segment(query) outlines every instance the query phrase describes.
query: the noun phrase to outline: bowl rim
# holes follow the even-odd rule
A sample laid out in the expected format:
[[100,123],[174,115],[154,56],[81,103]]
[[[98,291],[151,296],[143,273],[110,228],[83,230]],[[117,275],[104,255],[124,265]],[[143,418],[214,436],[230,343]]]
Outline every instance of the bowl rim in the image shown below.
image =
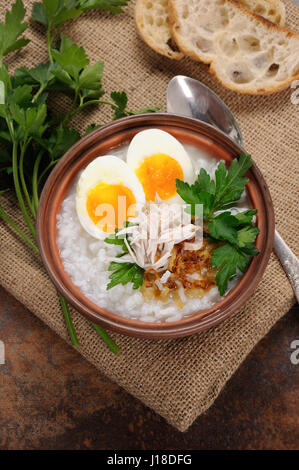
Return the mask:
[[[72,306],[92,321],[106,328],[131,336],[156,339],[164,339],[188,336],[197,333],[217,324],[225,319],[241,308],[250,297],[260,281],[268,263],[273,248],[275,223],[272,199],[267,185],[258,167],[254,162],[250,170],[254,175],[260,191],[260,199],[264,204],[266,219],[266,236],[264,240],[265,249],[252,260],[245,273],[238,283],[225,297],[210,308],[193,314],[175,322],[145,322],[120,316],[98,306],[91,301],[74,285],[65,271],[59,256],[56,240],[51,239],[50,232],[47,228],[49,221],[50,202],[53,196],[59,175],[80,152],[86,153],[88,146],[105,139],[123,129],[127,131],[140,126],[146,128],[172,125],[185,130],[192,129],[209,137],[213,136],[221,149],[221,141],[236,154],[240,155],[244,150],[240,145],[230,139],[226,134],[210,125],[199,120],[175,114],[165,113],[148,113],[122,118],[107,124],[95,130],[81,139],[70,148],[55,166],[48,178],[41,194],[36,223],[37,241],[43,263],[48,274],[57,289]],[[252,278],[249,283],[249,276],[252,272]],[[245,283],[246,289],[241,289]],[[55,214],[55,227],[57,210]]]

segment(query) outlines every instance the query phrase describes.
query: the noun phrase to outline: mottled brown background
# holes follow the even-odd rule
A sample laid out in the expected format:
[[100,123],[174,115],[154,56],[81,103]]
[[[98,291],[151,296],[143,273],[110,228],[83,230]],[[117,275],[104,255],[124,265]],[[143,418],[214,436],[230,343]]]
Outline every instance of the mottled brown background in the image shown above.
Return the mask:
[[286,315],[256,347],[229,382],[212,407],[195,421],[187,433],[180,433],[161,418],[99,372],[38,319],[0,287],[0,338],[6,342],[6,365],[0,365],[0,449],[188,449],[299,449],[298,393],[299,379],[299,365],[292,365],[290,359],[292,341],[299,338],[298,306]]

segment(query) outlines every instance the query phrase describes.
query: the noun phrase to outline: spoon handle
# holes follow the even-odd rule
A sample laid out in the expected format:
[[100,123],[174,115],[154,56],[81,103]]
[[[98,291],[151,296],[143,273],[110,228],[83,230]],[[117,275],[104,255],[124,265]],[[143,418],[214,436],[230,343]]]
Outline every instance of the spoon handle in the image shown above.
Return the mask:
[[288,246],[284,241],[278,232],[275,229],[274,248],[275,252],[279,259],[292,285],[294,293],[299,303],[299,260]]

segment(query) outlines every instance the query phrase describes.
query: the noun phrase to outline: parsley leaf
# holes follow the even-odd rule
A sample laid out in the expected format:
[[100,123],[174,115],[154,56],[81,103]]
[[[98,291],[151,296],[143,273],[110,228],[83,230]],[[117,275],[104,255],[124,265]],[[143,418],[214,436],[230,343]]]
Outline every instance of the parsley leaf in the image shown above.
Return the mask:
[[[138,289],[143,283],[145,270],[136,264],[128,262],[120,263],[112,261],[109,266],[109,271],[113,271],[109,278],[111,280],[106,289],[108,290],[117,285],[118,284],[124,285],[129,283],[133,283],[133,289]],[[104,241],[109,244],[115,245],[120,247],[123,251],[116,256],[121,257],[128,253],[128,249],[123,237],[118,238],[117,234],[122,229],[116,229],[114,234],[109,235]],[[129,222],[125,222],[124,225],[126,227],[133,225]]]
[[93,65],[86,67],[82,72],[80,76],[80,87],[85,88],[87,88],[93,90],[98,90],[100,86],[101,88],[101,83],[100,83],[102,78],[104,66],[104,62],[103,61],[99,61]]
[[138,289],[143,284],[144,276],[144,270],[136,264],[130,263],[123,263],[111,262],[108,270],[113,272],[109,275],[110,282],[107,286],[107,291],[118,284],[124,285],[132,282],[134,290]]
[[201,168],[200,172],[194,184],[195,189],[199,192],[204,191],[212,195],[216,194],[215,193],[215,183],[205,169]]
[[234,216],[229,212],[224,212],[215,217],[213,221],[209,225],[209,232],[211,236],[215,239],[222,240],[226,240],[233,244],[238,244],[238,233],[235,227],[237,226],[238,222]]
[[225,290],[226,291],[229,280],[233,278],[236,274],[237,267],[240,271],[245,272],[248,264],[248,257],[234,246],[226,244],[212,251],[211,264],[212,268],[220,268],[216,276],[216,281],[220,294],[224,296]]
[[105,238],[104,241],[109,244],[120,246],[123,250],[124,253],[127,253],[128,251],[127,247],[124,241],[124,238],[119,238],[118,239],[117,234],[120,230],[121,229],[116,229],[114,234],[112,234]]
[[246,224],[251,224],[253,219],[253,216],[257,214],[258,211],[255,209],[253,210],[247,210],[239,213],[235,215],[235,217],[238,221],[238,226]]
[[21,48],[25,46],[29,43],[29,40],[22,38],[18,39],[21,34],[27,29],[28,23],[24,22],[23,21],[26,11],[22,2],[22,0],[17,0],[12,6],[11,11],[6,11],[5,22],[0,24],[0,60],[4,56],[10,52],[14,51]]
[[238,230],[237,235],[237,242],[239,247],[241,248],[245,247],[254,242],[257,236],[260,232],[260,230],[256,227],[251,225],[247,225],[242,228],[242,229]]
[[14,85],[17,86],[25,83],[30,84],[34,86],[43,86],[44,89],[46,86],[50,85],[54,78],[53,69],[53,64],[47,63],[42,63],[33,68],[29,69],[25,67],[21,67],[15,71],[14,80]]
[[159,110],[161,108],[154,106],[153,106],[141,109],[137,111],[133,112],[127,110],[127,106],[128,100],[127,95],[124,91],[122,92],[118,92],[114,91],[116,92],[112,92],[110,96],[113,101],[112,108],[113,106],[114,112],[113,119],[115,120],[124,117],[132,115],[148,113],[155,112]]
[[224,162],[220,162],[215,173],[215,183],[210,177],[206,171],[202,168],[193,186],[179,180],[176,181],[178,193],[187,204],[204,204],[204,216],[209,219],[213,212],[225,209],[235,204],[240,198],[249,179],[242,177],[245,173],[252,165],[251,157],[249,155],[242,153],[239,160],[235,159],[231,164],[227,172]]
[[86,66],[89,64],[89,60],[87,56],[83,47],[80,47],[73,43],[69,37],[62,33],[61,38],[60,50],[52,49],[52,54],[56,61],[61,67],[63,71],[67,73],[72,79],[77,80],[80,72]]
[[33,6],[32,15],[32,19],[46,26],[56,26],[60,25],[68,20],[73,19],[77,17],[82,13],[82,9],[80,8],[77,0],[42,0],[42,2],[34,2]]
[[176,187],[178,193],[186,203],[191,206],[186,208],[186,212],[190,213],[194,216],[200,212],[196,210],[196,205],[202,204],[203,208],[203,215],[208,218],[211,214],[212,209],[214,204],[214,195],[209,193],[205,191],[198,192],[197,189],[196,184],[190,185],[187,183],[176,179]]
[[243,178],[243,176],[252,165],[251,156],[243,153],[240,156],[239,160],[234,159],[227,172],[224,162],[220,162],[215,173],[216,186],[215,189],[215,194],[214,211],[227,208],[228,206],[237,202],[240,198],[245,188],[245,185],[249,182],[248,178]]
[[125,92],[117,92],[115,91],[110,94],[111,99],[112,99],[115,104],[114,109],[114,114],[113,118],[114,120],[127,116],[127,114],[126,109],[128,100],[127,96]]
[[80,139],[80,133],[73,129],[69,129],[69,128],[60,124],[51,134],[47,142],[47,148],[52,160],[57,160],[66,153],[66,151]]

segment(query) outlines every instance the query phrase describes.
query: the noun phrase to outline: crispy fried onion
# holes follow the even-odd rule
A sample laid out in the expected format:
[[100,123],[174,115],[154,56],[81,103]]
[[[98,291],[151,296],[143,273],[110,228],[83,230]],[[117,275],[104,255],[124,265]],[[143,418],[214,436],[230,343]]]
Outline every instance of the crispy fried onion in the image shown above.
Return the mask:
[[141,288],[141,292],[146,300],[158,299],[165,302],[173,298],[179,308],[183,307],[188,298],[202,298],[210,289],[216,285],[216,278],[217,270],[212,268],[210,264],[211,253],[217,246],[204,238],[202,247],[197,250],[188,250],[184,249],[184,242],[175,245],[172,250],[171,255],[168,261],[167,271],[160,273],[153,268],[146,270],[144,278],[144,282]]

